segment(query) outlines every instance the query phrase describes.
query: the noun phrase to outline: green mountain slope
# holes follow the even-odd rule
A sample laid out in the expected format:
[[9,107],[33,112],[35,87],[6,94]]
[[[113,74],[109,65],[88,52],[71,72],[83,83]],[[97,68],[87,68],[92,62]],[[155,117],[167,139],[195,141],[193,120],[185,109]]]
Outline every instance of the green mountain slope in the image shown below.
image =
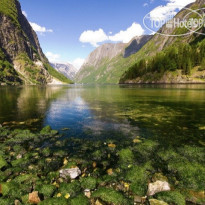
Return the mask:
[[119,43],[115,44],[105,44],[99,47],[90,54],[87,59],[85,63],[77,74],[76,77],[76,81],[82,83],[118,83],[122,75],[133,62],[135,62],[135,55],[131,55],[136,52],[153,36],[140,36],[142,37],[137,37],[131,40],[130,43],[126,44]]
[[[136,60],[134,64],[124,73],[120,80],[120,83],[205,83],[204,59],[204,36],[196,33],[191,34],[186,36],[176,37],[164,36],[157,34],[136,54]],[[203,1],[198,0],[194,3],[186,7],[193,9],[197,9],[205,7]],[[175,28],[169,31],[170,34],[181,34],[188,31],[186,28]],[[181,10],[176,16],[176,18],[182,19],[191,11],[187,10]],[[167,33],[167,29],[164,25],[159,32],[163,33]],[[204,27],[198,31],[200,32],[204,32]]]
[[[161,55],[165,55],[167,57],[166,52],[174,45],[177,47],[178,44],[182,43],[185,45],[190,45],[193,49],[193,53],[198,42],[202,41],[204,36],[198,34],[194,34],[181,37],[176,37],[164,36],[155,34],[150,40],[143,45],[139,51],[125,58],[126,57],[122,53],[118,55],[111,59],[105,59],[100,62],[97,67],[95,66],[84,66],[78,73],[76,78],[77,82],[84,83],[142,83],[159,82],[163,83],[170,82],[168,83],[174,82],[178,83],[183,82],[183,83],[190,82],[204,82],[203,75],[204,77],[203,69],[199,63],[189,63],[192,67],[189,74],[185,73],[181,67],[177,65],[177,69],[175,64],[173,68],[169,68],[170,66],[165,66],[162,72],[157,72],[153,69],[144,71],[145,69],[140,65],[142,60],[148,61],[150,58],[155,57],[158,52],[160,56]],[[166,26],[163,26],[158,32],[178,35],[189,31],[185,28],[175,28],[167,30]],[[187,6],[189,8],[194,9],[203,8],[205,3],[201,0],[197,0],[196,2]],[[181,10],[176,16],[176,18],[182,19],[191,11],[187,10]],[[165,49],[165,54],[159,52],[164,51]],[[148,64],[152,65],[151,60]],[[195,14],[192,16],[196,18]],[[166,59],[163,60],[166,62]],[[140,73],[140,76],[137,74]],[[174,59],[170,59],[171,61]]]
[[71,81],[50,67],[47,59],[42,51],[36,34],[33,30],[26,18],[22,13],[19,1],[17,0],[1,0],[0,3],[0,53],[1,51],[0,60],[0,84],[46,84],[51,83],[55,80],[65,83],[71,83]]

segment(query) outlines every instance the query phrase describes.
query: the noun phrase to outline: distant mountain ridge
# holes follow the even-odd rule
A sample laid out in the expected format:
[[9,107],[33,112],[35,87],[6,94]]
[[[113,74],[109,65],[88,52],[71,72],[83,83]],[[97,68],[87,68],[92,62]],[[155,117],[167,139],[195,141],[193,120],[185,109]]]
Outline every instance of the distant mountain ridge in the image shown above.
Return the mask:
[[55,82],[61,83],[62,82],[67,83],[71,83],[71,81],[50,66],[47,59],[42,51],[38,38],[25,16],[22,13],[20,4],[18,0],[1,0],[0,3],[0,84],[47,84]]
[[88,57],[83,65],[79,71],[76,75],[76,81],[82,83],[118,83],[120,78],[124,71],[125,71],[126,67],[122,67],[120,64],[123,59],[132,55],[139,51],[149,40],[153,36],[145,35],[147,36],[142,36],[133,38],[129,43],[110,43],[104,44],[95,49]]
[[72,80],[74,80],[75,77],[78,70],[73,65],[69,63],[50,63],[50,65],[54,68],[60,73],[64,75],[66,77]]

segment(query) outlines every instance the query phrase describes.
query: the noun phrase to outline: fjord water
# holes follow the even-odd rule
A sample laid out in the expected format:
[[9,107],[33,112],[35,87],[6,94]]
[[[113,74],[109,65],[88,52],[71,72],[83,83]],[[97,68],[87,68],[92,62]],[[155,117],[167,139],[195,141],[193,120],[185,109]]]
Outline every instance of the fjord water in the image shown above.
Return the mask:
[[56,86],[38,87],[34,86],[22,87],[0,87],[0,124],[16,127],[29,128],[36,130],[48,125],[62,133],[64,137],[95,138],[115,138],[124,139],[121,137],[134,137],[138,136],[146,138],[151,138],[160,142],[165,145],[173,144],[179,145],[189,143],[193,144],[204,143],[205,135],[205,85],[150,85],[128,86],[113,85],[95,86],[87,85],[83,86],[79,85],[73,86]]

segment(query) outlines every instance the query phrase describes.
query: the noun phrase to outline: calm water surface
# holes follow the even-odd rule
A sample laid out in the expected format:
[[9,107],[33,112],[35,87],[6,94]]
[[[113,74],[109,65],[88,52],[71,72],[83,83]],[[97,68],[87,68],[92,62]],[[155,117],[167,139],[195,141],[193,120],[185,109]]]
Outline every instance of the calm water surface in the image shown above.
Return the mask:
[[[32,129],[39,129],[46,125],[50,125],[53,129],[57,129],[67,137],[77,137],[81,138],[90,137],[115,137],[119,136],[130,137],[134,137],[138,136],[155,139],[165,144],[200,143],[204,143],[205,139],[205,85],[170,85],[165,86],[161,85],[157,86],[120,86],[116,85],[104,86],[82,86],[60,86],[36,87],[32,86],[26,87],[0,87],[0,124],[24,128],[29,126]],[[65,130],[64,128],[70,128]]]

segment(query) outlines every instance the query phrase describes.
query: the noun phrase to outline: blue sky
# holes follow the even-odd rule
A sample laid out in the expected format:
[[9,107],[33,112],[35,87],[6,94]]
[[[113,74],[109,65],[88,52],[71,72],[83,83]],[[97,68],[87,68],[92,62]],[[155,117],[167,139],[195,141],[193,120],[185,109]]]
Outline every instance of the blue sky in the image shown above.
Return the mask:
[[151,33],[143,25],[143,19],[146,14],[154,9],[166,7],[169,3],[178,4],[179,2],[185,4],[189,3],[194,0],[114,0],[58,0],[60,1],[52,0],[20,0],[22,8],[29,21],[38,35],[42,49],[46,53],[50,60],[58,62],[72,62],[78,67],[89,54],[92,51],[101,44],[107,42],[128,42],[132,38],[134,34],[138,35]]

